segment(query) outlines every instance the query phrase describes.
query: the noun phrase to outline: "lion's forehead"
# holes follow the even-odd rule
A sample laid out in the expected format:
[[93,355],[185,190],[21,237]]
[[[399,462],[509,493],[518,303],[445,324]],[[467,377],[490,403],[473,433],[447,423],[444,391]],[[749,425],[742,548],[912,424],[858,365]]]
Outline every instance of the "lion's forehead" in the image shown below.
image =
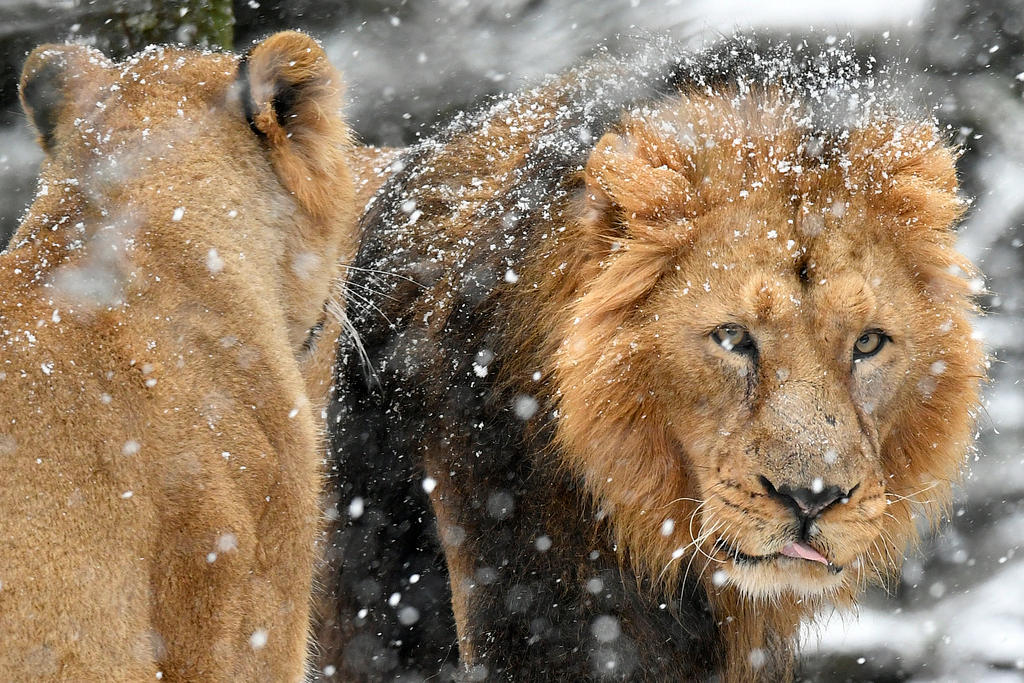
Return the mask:
[[63,161],[66,173],[74,175],[79,183],[87,183],[93,191],[112,191],[147,173],[145,169],[168,159],[181,159],[186,148],[204,147],[206,155],[212,157],[211,140],[215,138],[230,144],[244,128],[244,123],[232,126],[227,119],[237,117],[241,107],[230,96],[237,68],[233,55],[192,53],[173,49],[150,49],[122,63],[110,64],[80,77],[88,81],[75,83],[70,104],[65,111],[66,121],[75,132]]
[[762,218],[742,217],[715,233],[697,240],[692,250],[686,254],[675,279],[675,286],[685,298],[704,301],[700,304],[709,315],[727,319],[737,316],[753,324],[787,323],[797,318],[817,324],[857,326],[884,322],[894,306],[907,304],[914,291],[907,287],[906,274],[889,244],[863,239],[850,239],[850,233],[858,233],[859,226],[837,226],[813,236],[801,235],[791,222],[784,220],[769,221]]
[[161,88],[182,89],[197,95],[209,90],[222,88],[236,74],[237,62],[236,56],[220,53],[206,53],[156,46],[147,49],[107,69],[111,76],[123,88],[138,88],[159,96]]

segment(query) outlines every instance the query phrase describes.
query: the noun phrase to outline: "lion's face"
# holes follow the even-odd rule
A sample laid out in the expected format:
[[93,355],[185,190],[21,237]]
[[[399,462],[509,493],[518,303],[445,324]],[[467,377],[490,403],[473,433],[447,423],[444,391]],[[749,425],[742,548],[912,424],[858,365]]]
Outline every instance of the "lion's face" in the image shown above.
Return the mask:
[[685,100],[673,109],[628,122],[621,133],[602,140],[588,164],[585,221],[605,248],[565,333],[559,369],[562,443],[586,455],[575,461],[597,498],[610,509],[617,537],[646,570],[663,579],[699,575],[715,587],[730,585],[751,596],[850,596],[856,586],[897,569],[913,531],[912,504],[933,515],[940,508],[970,442],[971,411],[976,403],[981,354],[971,336],[966,277],[971,268],[953,251],[950,227],[958,214],[952,157],[926,125],[871,118],[841,137],[813,137],[815,150],[778,102],[708,97]]
[[809,235],[777,209],[780,198],[770,191],[748,197],[748,208],[716,211],[695,221],[696,238],[690,250],[658,287],[649,306],[660,313],[643,330],[658,357],[663,405],[674,441],[691,469],[693,496],[704,501],[695,527],[722,563],[725,576],[752,594],[772,593],[787,587],[798,593],[819,591],[844,581],[842,571],[852,567],[880,541],[887,506],[886,467],[881,449],[900,418],[899,406],[917,401],[917,386],[942,359],[942,346],[933,342],[934,329],[916,331],[907,313],[928,306],[914,291],[912,275],[895,257],[893,244],[872,245],[862,238],[872,232],[869,227],[834,218],[826,236]]

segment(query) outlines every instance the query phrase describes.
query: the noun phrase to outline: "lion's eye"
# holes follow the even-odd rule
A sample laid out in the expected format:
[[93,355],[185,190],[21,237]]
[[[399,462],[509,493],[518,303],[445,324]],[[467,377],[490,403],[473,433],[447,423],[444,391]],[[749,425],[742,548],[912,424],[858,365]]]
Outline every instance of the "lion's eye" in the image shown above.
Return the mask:
[[866,332],[857,339],[854,345],[854,360],[857,361],[870,357],[878,353],[888,340],[888,337],[881,331],[874,330]]
[[712,330],[711,338],[725,350],[740,353],[746,353],[753,348],[753,342],[748,331],[744,327],[734,324],[724,324]]

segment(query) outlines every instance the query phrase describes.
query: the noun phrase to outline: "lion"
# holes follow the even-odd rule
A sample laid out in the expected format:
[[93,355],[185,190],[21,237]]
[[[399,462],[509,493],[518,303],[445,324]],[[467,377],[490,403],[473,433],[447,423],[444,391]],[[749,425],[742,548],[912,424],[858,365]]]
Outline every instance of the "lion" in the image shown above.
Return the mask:
[[965,205],[958,196],[954,151],[932,119],[905,105],[895,78],[852,57],[848,47],[766,46],[739,37],[692,56],[662,44],[634,59],[597,58],[544,85],[496,100],[406,153],[361,220],[362,241],[350,278],[349,318],[359,337],[343,342],[329,420],[334,458],[331,486],[338,500],[329,548],[335,616],[320,628],[327,668],[347,680],[459,677],[466,680],[778,680],[793,677],[799,625],[828,609],[853,606],[866,584],[896,577],[920,516],[940,519],[971,443],[985,356],[970,327],[978,273],[955,249],[954,227]]
[[341,257],[354,249],[356,210],[348,160],[351,136],[340,112],[343,83],[317,43],[306,35],[288,31],[270,36],[243,56],[153,46],[117,64],[84,45],[43,45],[29,55],[21,80],[21,100],[45,153],[36,197],[0,263],[3,329],[0,525],[0,680],[194,680],[301,681],[306,676],[314,548],[321,525],[322,430],[301,375]]

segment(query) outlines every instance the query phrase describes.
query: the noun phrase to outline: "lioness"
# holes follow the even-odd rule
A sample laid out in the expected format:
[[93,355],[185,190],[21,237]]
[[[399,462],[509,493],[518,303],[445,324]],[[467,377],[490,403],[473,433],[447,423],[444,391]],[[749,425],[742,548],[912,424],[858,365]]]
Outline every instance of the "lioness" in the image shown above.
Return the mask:
[[298,681],[304,678],[320,477],[318,427],[300,373],[310,333],[320,319],[339,254],[350,253],[355,216],[348,165],[349,131],[340,116],[342,81],[315,40],[288,31],[263,40],[244,57],[153,46],[118,64],[83,46],[42,45],[29,56],[21,81],[21,100],[46,153],[35,201],[0,262],[0,482],[0,680],[149,680]]
[[937,518],[970,446],[983,355],[970,327],[972,267],[954,249],[953,225],[961,213],[952,151],[930,117],[909,113],[882,75],[860,67],[845,49],[759,48],[738,38],[696,56],[656,49],[637,60],[598,59],[546,84],[457,118],[445,132],[410,151],[363,219],[363,240],[351,281],[350,317],[362,343],[344,346],[331,420],[339,520],[333,536],[337,622],[324,627],[329,659],[350,679],[389,680],[398,673],[434,676],[455,659],[467,680],[778,680],[792,676],[798,624],[831,604],[850,605],[866,584],[896,573],[915,532],[914,508]]

